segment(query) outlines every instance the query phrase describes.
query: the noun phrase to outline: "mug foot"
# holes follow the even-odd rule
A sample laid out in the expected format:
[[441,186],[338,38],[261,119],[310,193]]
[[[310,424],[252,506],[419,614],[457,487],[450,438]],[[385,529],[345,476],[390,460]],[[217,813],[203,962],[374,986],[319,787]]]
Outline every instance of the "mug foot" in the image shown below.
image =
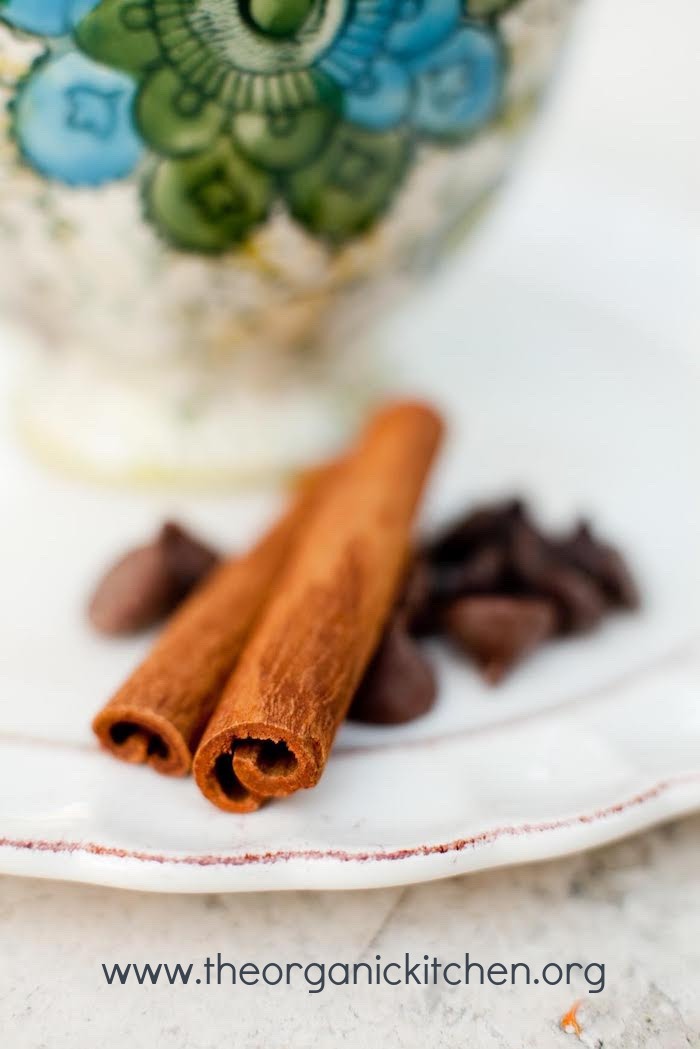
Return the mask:
[[22,438],[41,459],[53,466],[100,482],[200,486],[241,486],[262,483],[289,475],[304,466],[332,454],[340,446],[371,401],[379,395],[379,384],[372,380],[362,384],[322,373],[278,376],[267,381],[230,375],[210,376],[193,384],[191,375],[127,373],[119,375],[78,357],[74,360],[43,361],[25,375],[16,400],[16,418]]

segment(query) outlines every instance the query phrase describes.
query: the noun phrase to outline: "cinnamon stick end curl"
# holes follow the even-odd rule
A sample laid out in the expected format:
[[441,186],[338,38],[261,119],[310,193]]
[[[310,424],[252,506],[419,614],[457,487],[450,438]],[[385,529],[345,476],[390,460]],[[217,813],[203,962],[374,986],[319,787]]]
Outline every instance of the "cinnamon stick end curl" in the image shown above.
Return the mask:
[[93,722],[93,729],[103,747],[121,760],[133,764],[147,764],[161,774],[176,777],[185,777],[191,771],[192,757],[189,746],[172,722],[152,711],[139,707],[117,704],[110,704],[98,713]]
[[237,725],[235,731],[224,730],[206,739],[196,754],[193,768],[195,779],[202,793],[218,807],[231,812],[254,812],[266,798],[286,796],[300,789],[315,785],[322,773],[323,763],[310,741],[284,733],[284,738],[269,725],[252,723]]

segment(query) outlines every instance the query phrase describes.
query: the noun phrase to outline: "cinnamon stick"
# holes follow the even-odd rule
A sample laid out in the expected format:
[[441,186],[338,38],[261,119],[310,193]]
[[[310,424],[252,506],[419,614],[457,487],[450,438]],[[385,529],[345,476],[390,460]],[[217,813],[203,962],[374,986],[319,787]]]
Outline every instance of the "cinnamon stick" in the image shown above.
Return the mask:
[[251,811],[267,798],[314,786],[322,775],[336,733],[377,644],[397,594],[407,562],[413,520],[431,464],[441,439],[442,423],[432,408],[416,403],[401,403],[384,410],[371,422],[358,447],[325,488],[229,681],[202,739],[193,764],[196,780],[204,795],[221,809],[237,812]]
[[325,467],[304,478],[295,502],[281,519],[247,555],[224,562],[180,607],[167,624],[148,656],[94,719],[93,729],[102,744],[115,756],[129,763],[147,763],[162,775],[185,776],[191,769],[192,757],[217,700],[312,505],[331,468]]

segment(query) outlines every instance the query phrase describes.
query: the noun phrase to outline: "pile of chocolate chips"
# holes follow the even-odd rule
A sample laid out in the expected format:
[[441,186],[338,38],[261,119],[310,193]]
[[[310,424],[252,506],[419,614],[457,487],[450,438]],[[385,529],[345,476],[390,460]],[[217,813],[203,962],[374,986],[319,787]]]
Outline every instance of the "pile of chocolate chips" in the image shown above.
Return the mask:
[[640,605],[637,587],[625,560],[617,549],[597,537],[588,521],[579,521],[568,535],[549,535],[538,525],[523,500],[515,499],[479,508],[458,520],[417,552],[400,604],[350,712],[352,718],[377,723],[401,723],[428,711],[435,700],[436,687],[433,672],[416,638],[441,637],[473,661],[488,684],[499,683],[519,662],[545,642],[558,636],[583,634],[595,629],[610,610],[634,610]]

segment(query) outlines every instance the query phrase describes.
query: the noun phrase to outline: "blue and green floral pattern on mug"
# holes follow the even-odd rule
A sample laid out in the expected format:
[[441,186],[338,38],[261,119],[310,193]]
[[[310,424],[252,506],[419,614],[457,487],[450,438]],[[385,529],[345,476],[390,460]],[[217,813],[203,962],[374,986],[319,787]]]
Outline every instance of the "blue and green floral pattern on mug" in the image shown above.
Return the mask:
[[97,187],[139,171],[146,214],[166,241],[189,252],[222,253],[242,243],[280,201],[308,232],[330,243],[341,243],[371,228],[390,205],[422,142],[445,146],[463,142],[491,122],[498,112],[506,69],[498,18],[514,0],[0,0],[0,18],[13,28],[44,38],[45,50],[19,85],[11,104],[13,132],[24,160],[44,177],[77,187]]

